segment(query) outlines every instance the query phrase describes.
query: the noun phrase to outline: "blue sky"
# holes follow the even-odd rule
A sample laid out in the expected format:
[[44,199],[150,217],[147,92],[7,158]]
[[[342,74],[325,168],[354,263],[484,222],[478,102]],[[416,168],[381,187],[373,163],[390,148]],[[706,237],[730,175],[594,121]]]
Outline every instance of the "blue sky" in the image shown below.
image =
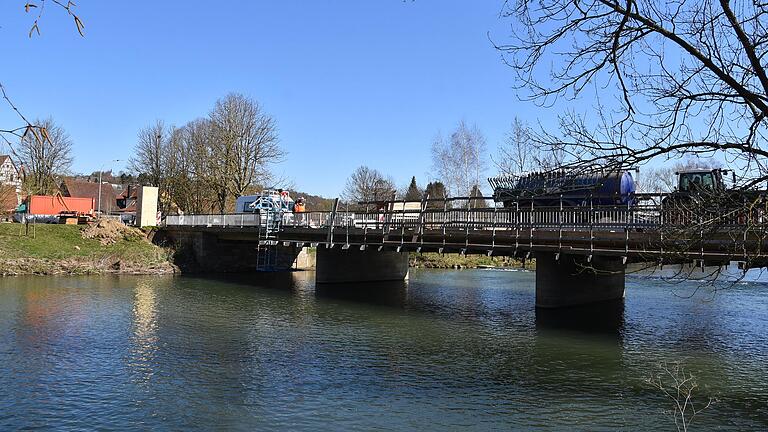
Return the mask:
[[[110,159],[128,159],[138,131],[158,118],[179,125],[207,113],[217,98],[235,90],[258,100],[277,121],[281,142],[290,155],[277,169],[289,175],[300,190],[332,197],[340,193],[349,174],[361,163],[379,169],[404,186],[414,174],[422,185],[430,178],[430,144],[437,131],[449,132],[461,118],[480,126],[493,153],[516,115],[532,123],[555,115],[518,99],[513,88],[514,73],[503,63],[487,36],[504,42],[510,23],[498,19],[502,0],[448,1],[443,0],[315,1],[246,1],[221,3],[194,1],[134,1],[128,2],[80,0],[77,9],[85,24],[85,38],[79,38],[69,17],[50,6],[41,23],[42,36],[26,37],[34,17],[23,12],[23,1],[3,2],[0,34],[5,52],[0,79],[18,106],[30,117],[54,116],[74,140],[75,172],[92,172],[103,166],[121,169],[124,163],[109,164]],[[11,112],[0,110],[2,125],[15,124]]]

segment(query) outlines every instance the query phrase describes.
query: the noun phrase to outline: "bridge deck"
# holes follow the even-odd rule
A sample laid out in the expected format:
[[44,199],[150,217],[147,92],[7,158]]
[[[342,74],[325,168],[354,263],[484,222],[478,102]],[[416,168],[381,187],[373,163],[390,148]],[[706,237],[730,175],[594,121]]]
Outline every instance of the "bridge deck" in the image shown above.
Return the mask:
[[179,226],[168,225],[164,229],[173,230],[210,232],[227,241],[258,241],[263,245],[284,243],[302,246],[315,246],[319,245],[343,248],[382,248],[401,251],[483,254],[498,256],[524,256],[531,252],[545,252],[582,255],[621,256],[632,262],[662,261],[667,262],[687,262],[698,260],[713,262],[750,259],[757,266],[757,260],[763,259],[760,250],[768,250],[768,241],[753,235],[734,243],[734,236],[725,232],[704,238],[663,238],[662,233],[653,231],[634,232],[613,230],[603,231],[576,230],[572,231],[537,228],[521,230],[499,229],[494,231],[447,229],[443,230],[402,228],[385,232],[360,228],[350,228],[337,229],[285,226],[267,236],[263,227],[203,226]]
[[665,208],[659,198],[655,204],[617,206],[501,208],[428,208],[423,201],[416,209],[403,203],[397,211],[392,204],[387,209],[365,212],[338,211],[297,213],[285,212],[168,216],[165,220],[165,229],[215,232],[220,238],[231,240],[257,240],[263,244],[286,242],[297,244],[314,244],[345,248],[382,248],[412,251],[454,252],[503,256],[524,256],[532,252],[547,252],[585,255],[620,256],[629,261],[679,262],[699,260],[712,262],[747,261],[753,266],[767,265],[768,233],[764,219],[765,209],[752,210],[748,213],[707,211],[681,208]]

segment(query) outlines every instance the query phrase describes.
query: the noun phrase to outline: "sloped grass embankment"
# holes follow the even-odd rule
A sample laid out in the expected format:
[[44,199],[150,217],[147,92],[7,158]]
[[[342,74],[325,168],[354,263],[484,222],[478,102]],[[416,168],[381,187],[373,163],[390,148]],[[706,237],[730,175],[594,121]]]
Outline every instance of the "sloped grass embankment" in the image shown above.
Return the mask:
[[30,225],[28,234],[23,224],[2,223],[0,227],[0,275],[39,274],[43,275],[62,274],[105,274],[110,273],[133,274],[146,274],[169,273],[174,272],[174,266],[170,263],[168,251],[151,243],[141,229],[124,227],[104,226],[89,227],[73,225],[41,224]]

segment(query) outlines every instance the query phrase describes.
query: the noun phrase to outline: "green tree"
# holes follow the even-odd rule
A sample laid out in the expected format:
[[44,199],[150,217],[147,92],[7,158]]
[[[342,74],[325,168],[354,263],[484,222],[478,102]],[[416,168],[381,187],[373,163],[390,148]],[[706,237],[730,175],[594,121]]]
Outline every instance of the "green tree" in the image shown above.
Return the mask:
[[469,208],[487,208],[487,203],[478,184],[474,184],[470,192]]
[[413,176],[410,183],[408,188],[403,198],[408,201],[419,201],[422,199],[423,193],[418,186],[416,182],[415,176]]
[[[433,200],[443,200],[448,197],[445,186],[442,182],[438,181],[428,183],[425,189],[425,195],[428,199]],[[430,201],[427,205],[428,208],[443,208],[444,203],[440,201]]]

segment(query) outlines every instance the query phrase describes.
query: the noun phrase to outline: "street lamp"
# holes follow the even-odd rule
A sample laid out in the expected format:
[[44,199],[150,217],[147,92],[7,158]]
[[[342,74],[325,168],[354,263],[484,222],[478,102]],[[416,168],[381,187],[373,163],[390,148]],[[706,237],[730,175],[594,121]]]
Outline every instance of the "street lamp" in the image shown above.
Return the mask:
[[102,185],[102,173],[105,165],[110,164],[115,162],[119,162],[122,160],[116,159],[115,160],[111,160],[111,161],[102,165],[99,170],[98,183],[99,183],[98,190],[98,208],[97,212],[100,218],[101,216],[101,207]]

